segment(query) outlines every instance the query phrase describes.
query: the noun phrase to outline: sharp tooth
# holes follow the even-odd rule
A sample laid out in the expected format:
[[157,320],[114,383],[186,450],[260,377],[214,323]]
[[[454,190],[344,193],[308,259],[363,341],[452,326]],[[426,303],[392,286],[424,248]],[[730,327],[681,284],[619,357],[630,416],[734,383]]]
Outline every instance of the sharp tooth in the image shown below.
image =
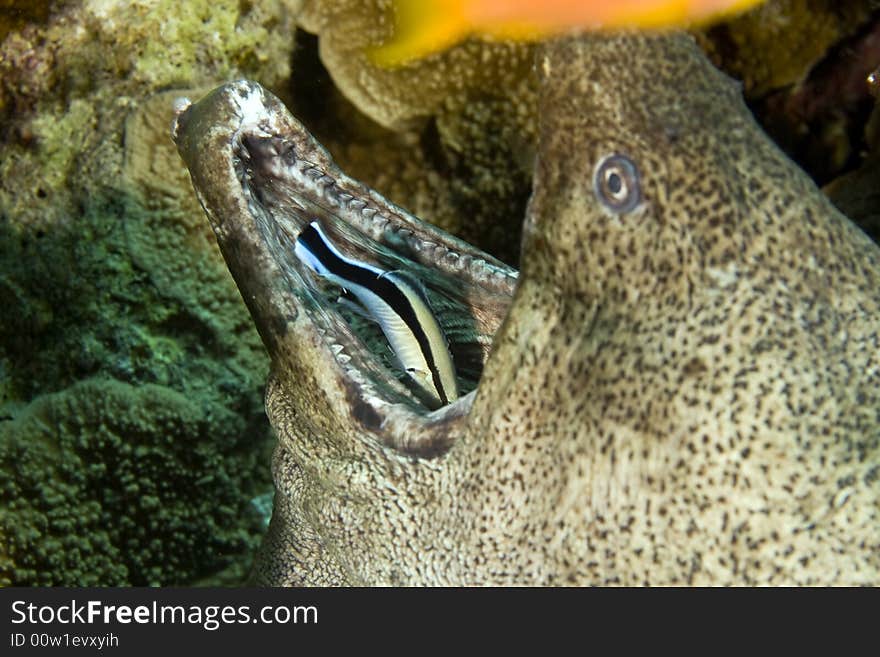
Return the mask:
[[339,362],[344,365],[348,364],[351,360],[351,358],[348,354],[341,353],[336,357],[338,361]]
[[334,356],[337,356],[344,351],[344,347],[340,344],[334,344],[330,345],[331,352],[332,352]]
[[504,281],[507,280],[508,275],[505,271],[497,269],[493,269],[492,276],[497,279]]
[[488,280],[487,263],[481,258],[475,257],[471,259],[470,268],[471,273],[480,280],[484,281]]

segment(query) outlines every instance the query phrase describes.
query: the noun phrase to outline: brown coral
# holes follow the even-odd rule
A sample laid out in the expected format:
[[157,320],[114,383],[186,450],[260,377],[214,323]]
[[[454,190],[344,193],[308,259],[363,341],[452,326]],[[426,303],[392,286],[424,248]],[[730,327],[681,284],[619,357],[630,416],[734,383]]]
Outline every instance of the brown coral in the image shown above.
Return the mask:
[[831,0],[770,0],[752,11],[709,29],[701,40],[701,44],[718,66],[736,78],[742,80],[747,97],[760,97],[771,91],[794,84],[803,79],[812,66],[817,63],[834,44],[851,34],[868,18],[871,10],[869,3],[854,2],[842,3]]
[[[517,260],[520,225],[529,188],[536,96],[532,67],[533,47],[527,44],[471,40],[445,52],[392,71],[370,64],[365,50],[388,36],[391,27],[389,2],[348,0],[336,3],[306,2],[297,17],[298,25],[317,35],[321,60],[341,93],[359,109],[382,126],[408,135],[408,141],[419,145],[421,153],[415,162],[404,163],[404,178],[421,180],[421,184],[401,184],[374,162],[378,159],[367,153],[363,159],[333,138],[333,131],[327,131],[330,149],[344,167],[396,201],[435,223],[513,263]],[[294,96],[298,96],[296,82],[300,71],[294,71]]]

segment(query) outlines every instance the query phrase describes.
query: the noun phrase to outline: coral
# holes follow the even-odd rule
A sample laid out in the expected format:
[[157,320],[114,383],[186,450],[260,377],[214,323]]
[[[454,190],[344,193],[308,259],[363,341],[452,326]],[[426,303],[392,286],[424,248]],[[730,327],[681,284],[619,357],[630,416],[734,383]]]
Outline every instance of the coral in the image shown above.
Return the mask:
[[770,0],[753,10],[707,30],[699,41],[714,62],[731,75],[743,81],[745,94],[750,98],[760,97],[770,91],[791,85],[801,80],[835,43],[853,33],[868,17],[871,11],[870,3],[842,3],[831,0]]
[[806,77],[795,85],[773,92],[753,103],[753,107],[771,137],[812,175],[818,183],[824,184],[836,176],[856,168],[869,149],[865,133],[874,103],[867,80],[880,57],[880,16],[851,36],[838,43],[811,69]]
[[390,37],[392,27],[390,2],[380,0],[343,0],[329,4],[318,0],[305,0],[295,20],[304,29],[319,36],[321,59],[340,89],[358,108],[383,126],[396,129],[421,118],[459,109],[467,105],[475,94],[489,95],[493,93],[504,96],[519,89],[523,78],[529,78],[534,48],[526,44],[472,40],[441,53],[400,68],[388,69],[370,64],[365,49]]
[[49,0],[0,0],[0,41],[10,32],[21,28],[29,22],[43,22],[48,19],[53,1]]
[[[5,577],[18,584],[59,583],[203,583],[240,577],[249,564],[250,549],[263,529],[248,500],[270,489],[268,459],[271,435],[261,404],[268,361],[168,136],[172,98],[184,91],[157,92],[182,86],[204,89],[227,77],[251,76],[273,85],[288,77],[293,46],[286,29],[294,2],[193,2],[85,0],[81,3],[57,3],[55,13],[14,30],[0,44],[0,303],[17,310],[0,319],[0,472],[4,492],[0,508],[7,536],[2,548]],[[112,526],[133,480],[147,496],[161,500],[161,513],[138,507],[120,528]],[[155,467],[118,466],[128,474],[90,475],[128,458],[127,446],[146,449]],[[48,413],[55,428],[44,428]]]
[[[16,584],[183,583],[223,566],[236,554],[241,571],[262,528],[249,514],[248,499],[270,487],[267,450],[272,442],[262,409],[262,387],[266,372],[265,356],[236,290],[218,256],[205,248],[197,249],[173,211],[145,209],[135,198],[92,199],[77,222],[55,226],[52,234],[0,225],[0,303],[19,309],[0,322],[0,357],[6,369],[0,448],[0,478],[5,478],[1,514],[8,518],[12,579]],[[135,531],[146,531],[156,520],[135,514],[106,536],[120,510],[113,502],[134,479],[145,490],[156,490],[171,475],[161,516],[175,531],[167,536],[158,530],[137,549],[138,557],[124,555]],[[127,466],[129,475],[89,478],[76,472],[104,468],[131,455],[124,444],[151,450],[154,468]],[[57,541],[78,541],[73,558]],[[117,379],[99,384],[76,383],[94,376]],[[207,480],[198,499],[192,481]],[[42,489],[39,502],[22,503]],[[172,478],[183,468],[187,477]]]
[[[43,205],[58,207],[65,188],[94,185],[98,181],[87,176],[98,168],[104,177],[117,166],[122,122],[128,111],[156,90],[209,86],[229,78],[250,76],[271,86],[289,77],[292,46],[290,39],[290,6],[297,3],[273,0],[257,3],[199,0],[182,5],[166,0],[139,0],[135,2],[87,0],[80,5],[65,6],[44,25],[33,24],[9,35],[0,47],[0,143],[7,142],[1,166],[0,202],[22,223],[43,215],[42,208],[32,208],[28,198],[16,205],[22,191],[12,185],[20,179],[44,181],[43,192],[52,199]],[[80,177],[73,166],[87,166]]]
[[[181,5],[173,0],[144,0],[126,1],[86,0],[87,25],[95,38],[112,48],[117,57],[113,63],[117,68],[114,78],[130,76],[130,82],[152,89],[174,86],[184,86],[209,76],[219,79],[233,77],[242,72],[271,82],[286,78],[289,73],[288,38],[285,28],[288,12],[282,1],[244,2],[237,0],[198,0]],[[92,57],[105,51],[90,49]]]
[[18,418],[4,427],[5,438],[0,444],[0,523],[5,541],[0,566],[0,583],[19,585],[136,585],[181,584],[229,565],[254,549],[262,521],[252,509],[246,494],[256,492],[262,482],[254,478],[261,456],[248,447],[249,435],[241,416],[210,399],[208,403],[156,385],[135,386],[111,380],[90,380],[36,400]]
[[[77,380],[100,373],[127,381],[156,383],[182,388],[201,380],[205,386],[232,375],[255,396],[266,366],[256,334],[192,195],[183,193],[185,183],[180,162],[164,170],[166,188],[150,172],[172,162],[161,157],[169,147],[156,141],[151,147],[140,145],[156,134],[135,127],[143,123],[142,113],[132,115],[126,141],[130,151],[118,179],[126,184],[114,189],[94,187],[90,195],[76,196],[76,217],[50,226],[23,224],[5,209],[0,224],[0,296],[20,310],[0,324],[0,354],[9,365],[9,376],[20,399],[29,399],[40,392],[59,390]],[[156,157],[139,159],[138,150],[149,150]],[[180,176],[179,188],[173,185],[175,174]]]
[[6,110],[6,118],[16,123],[39,102],[45,107],[50,102],[63,105],[73,98],[89,96],[94,101],[106,101],[124,95],[134,96],[157,88],[186,85],[206,78],[219,79],[244,72],[259,76],[269,81],[286,77],[289,71],[289,52],[284,43],[283,31],[276,32],[273,27],[285,25],[287,13],[282,2],[264,2],[248,11],[240,11],[239,3],[226,0],[211,3],[204,0],[188,3],[184,11],[167,0],[141,0],[133,2],[115,2],[111,0],[86,0],[82,3],[59,3],[55,13],[48,19],[28,24],[8,37],[0,49],[0,70],[2,77],[0,108]]

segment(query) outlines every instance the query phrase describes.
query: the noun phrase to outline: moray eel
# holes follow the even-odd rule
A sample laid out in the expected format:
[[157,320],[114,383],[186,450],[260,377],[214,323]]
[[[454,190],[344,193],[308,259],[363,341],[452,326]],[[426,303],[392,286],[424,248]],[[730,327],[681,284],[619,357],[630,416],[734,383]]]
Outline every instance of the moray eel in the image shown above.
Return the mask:
[[[744,104],[738,86],[712,66],[688,35],[616,34],[558,39],[543,46],[536,67],[541,87],[539,140],[519,273],[413,217],[341,173],[276,98],[251,81],[227,84],[179,113],[172,132],[221,247],[273,361],[265,402],[277,435],[275,512],[255,570],[257,581],[273,585],[386,584],[880,584],[880,251],[832,206],[809,179],[760,130]],[[382,359],[382,349],[305,279],[291,252],[291,236],[317,218],[347,253],[386,269],[408,270],[423,281],[459,371],[462,398],[431,412]]]

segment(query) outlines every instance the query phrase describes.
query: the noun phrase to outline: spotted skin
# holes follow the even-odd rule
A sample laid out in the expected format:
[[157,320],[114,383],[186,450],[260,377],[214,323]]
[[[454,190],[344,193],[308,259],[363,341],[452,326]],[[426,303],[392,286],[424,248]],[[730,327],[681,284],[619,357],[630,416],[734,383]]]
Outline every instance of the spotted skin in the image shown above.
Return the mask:
[[[813,184],[766,139],[743,105],[736,86],[713,69],[686,38],[640,38],[561,42],[548,47],[540,64],[543,77],[539,157],[524,241],[522,284],[483,380],[475,415],[486,408],[484,435],[498,437],[499,445],[483,450],[467,469],[476,475],[502,471],[477,508],[496,508],[521,488],[515,513],[527,523],[520,536],[528,545],[514,548],[526,579],[547,583],[563,581],[630,584],[877,584],[880,564],[880,394],[880,262],[876,246],[830,205]],[[589,183],[597,162],[614,152],[627,154],[641,171],[642,206],[620,217],[604,210]],[[531,327],[524,316],[541,317],[541,323]]]
[[[630,37],[556,41],[539,59],[542,93],[539,153],[523,245],[521,282],[462,432],[448,453],[430,461],[413,460],[353,443],[341,454],[314,455],[317,437],[277,456],[281,491],[288,491],[268,546],[269,580],[276,583],[623,584],[880,584],[880,357],[880,261],[877,250],[762,133],[743,104],[737,86],[714,69],[687,37]],[[624,216],[608,212],[595,196],[591,177],[599,160],[611,153],[626,154],[640,171],[642,204]],[[280,381],[269,391],[270,414],[297,434],[291,398]],[[306,527],[320,550],[292,557]]]
[[[735,84],[712,67],[687,35],[608,35],[548,43],[536,64],[541,80],[540,134],[533,190],[524,228],[521,275],[510,311],[498,331],[470,412],[419,428],[444,447],[422,456],[387,446],[382,433],[391,430],[323,361],[326,352],[300,340],[295,348],[261,316],[270,305],[226,256],[274,358],[266,406],[280,441],[275,463],[276,507],[255,575],[268,584],[607,584],[630,585],[880,584],[880,255],[876,246],[832,207],[810,180],[772,144],[752,119]],[[611,213],[595,194],[593,176],[601,160],[614,153],[627,157],[637,168],[642,201],[625,214]]]

